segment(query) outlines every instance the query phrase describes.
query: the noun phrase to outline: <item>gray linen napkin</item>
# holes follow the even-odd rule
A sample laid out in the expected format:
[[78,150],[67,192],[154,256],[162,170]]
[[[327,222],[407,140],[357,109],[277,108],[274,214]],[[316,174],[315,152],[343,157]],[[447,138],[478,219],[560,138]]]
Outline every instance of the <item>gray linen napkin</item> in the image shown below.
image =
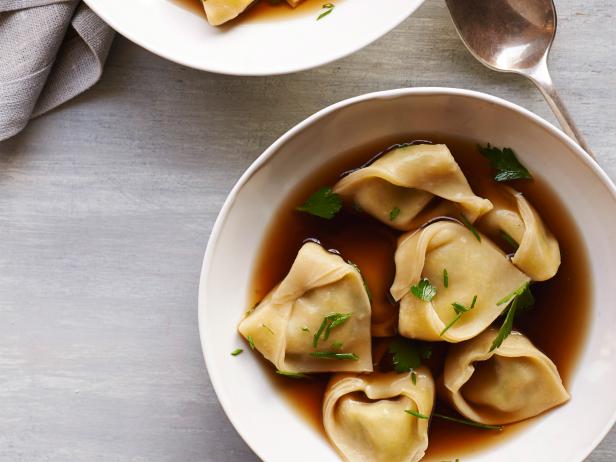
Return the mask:
[[23,129],[30,119],[47,112],[91,87],[99,79],[114,36],[114,31],[79,0],[0,0],[0,140],[11,137]]

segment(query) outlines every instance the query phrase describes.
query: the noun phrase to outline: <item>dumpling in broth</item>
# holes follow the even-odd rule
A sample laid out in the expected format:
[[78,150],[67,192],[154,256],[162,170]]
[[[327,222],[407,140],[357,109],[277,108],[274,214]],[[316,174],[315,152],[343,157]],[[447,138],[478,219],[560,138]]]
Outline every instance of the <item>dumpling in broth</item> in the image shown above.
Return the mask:
[[202,0],[203,5],[208,21],[211,25],[217,26],[227,22],[235,18],[250,6],[255,0]]
[[410,373],[398,374],[394,372],[365,375],[339,374],[332,377],[325,394],[323,408],[323,417],[325,430],[332,443],[345,461],[350,462],[416,462],[422,458],[428,445],[428,419],[422,419],[405,412],[407,409],[430,417],[434,401],[434,382],[428,369],[420,368],[415,371],[416,379],[414,384]]
[[445,399],[461,414],[471,420],[486,424],[507,424],[530,418],[569,400],[569,395],[563,385],[557,369],[553,362],[533,345],[528,338],[515,331],[505,339],[501,346],[494,351],[490,351],[492,343],[498,333],[495,329],[490,328],[477,337],[467,342],[451,346],[446,359],[444,373],[439,382],[439,394]]
[[[400,237],[395,255],[396,275],[390,291],[394,299],[400,302],[399,333],[406,337],[431,341],[459,342],[472,338],[484,330],[501,314],[506,306],[498,304],[505,297],[529,282],[529,278],[515,267],[495,244],[482,235],[480,240],[466,227],[454,221],[444,220],[427,225],[423,228]],[[436,288],[436,295],[429,301],[412,294],[411,287],[419,284],[423,278]],[[468,311],[456,309],[456,304]],[[445,283],[445,270],[448,275]]]
[[537,212],[521,193],[507,186],[502,186],[502,195],[498,197],[490,197],[496,207],[482,218],[481,224],[494,235],[499,233],[507,239],[511,238],[518,246],[512,258],[512,262],[535,281],[544,281],[554,276],[559,268],[561,261],[560,251],[558,242],[545,225]]
[[352,172],[337,182],[332,190],[349,202],[354,202],[364,211],[386,224],[399,230],[411,230],[422,224],[416,219],[434,198],[442,198],[446,204],[445,209],[439,213],[464,213],[468,220],[472,222],[492,208],[490,201],[476,196],[471,189],[464,175],[446,145],[440,144],[410,144],[393,148],[368,166]]
[[[273,289],[257,307],[240,322],[239,331],[244,337],[251,340],[258,351],[281,371],[292,372],[326,372],[346,371],[357,372],[372,371],[370,324],[371,310],[369,299],[360,273],[355,267],[347,263],[338,255],[328,252],[316,243],[308,242],[302,246],[288,274],[278,286]],[[322,324],[326,329],[322,329],[315,345],[315,336]]]

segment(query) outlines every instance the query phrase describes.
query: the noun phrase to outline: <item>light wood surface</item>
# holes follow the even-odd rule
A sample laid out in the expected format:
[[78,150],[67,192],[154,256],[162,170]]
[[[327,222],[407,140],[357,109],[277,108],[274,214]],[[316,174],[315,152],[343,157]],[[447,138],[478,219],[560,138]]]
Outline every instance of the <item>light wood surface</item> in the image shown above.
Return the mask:
[[[343,60],[318,69],[292,75],[263,78],[229,77],[198,72],[163,60],[118,36],[101,82],[90,91],[52,113],[33,121],[22,134],[0,145],[0,459],[4,461],[108,461],[156,462],[205,461],[243,462],[257,460],[226,419],[209,382],[201,354],[197,328],[197,289],[200,267],[209,232],[228,191],[246,167],[284,131],[322,107],[348,97],[372,91],[410,86],[450,86],[474,89],[504,97],[554,121],[538,90],[520,77],[491,72],[473,60],[460,43],[441,0],[428,0],[415,15],[375,44]],[[609,176],[616,178],[615,126],[616,116],[616,53],[615,2],[611,0],[559,0],[559,30],[551,61],[553,77],[577,122]],[[594,462],[616,461],[616,433],[614,429],[588,460]]]

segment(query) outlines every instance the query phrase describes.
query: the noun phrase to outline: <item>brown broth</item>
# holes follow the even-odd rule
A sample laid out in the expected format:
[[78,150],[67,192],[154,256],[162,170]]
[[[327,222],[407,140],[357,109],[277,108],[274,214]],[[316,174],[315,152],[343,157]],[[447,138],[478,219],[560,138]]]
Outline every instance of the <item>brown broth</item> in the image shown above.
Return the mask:
[[[226,27],[241,22],[247,22],[267,21],[283,19],[292,16],[310,14],[318,15],[323,4],[323,0],[304,0],[301,4],[294,8],[284,1],[277,4],[272,4],[267,0],[257,0],[243,13],[222,27]],[[205,14],[201,0],[170,0],[175,4],[186,10],[205,18]]]
[[[447,138],[439,135],[411,134],[402,138],[380,140],[360,150],[341,154],[303,182],[288,198],[272,220],[253,272],[251,306],[265,296],[287,273],[303,241],[310,237],[319,239],[325,247],[338,249],[344,258],[354,261],[361,269],[373,294],[373,316],[377,319],[395,319],[397,309],[388,302],[386,294],[393,280],[395,270],[393,258],[397,238],[401,233],[367,216],[344,212],[329,221],[294,211],[310,194],[323,185],[333,185],[341,173],[359,166],[389,145],[416,139],[427,139],[448,145],[476,194],[496,194],[491,170],[486,160],[479,154],[474,141]],[[560,243],[562,263],[556,276],[549,281],[534,284],[532,289],[536,299],[535,308],[515,321],[515,328],[523,332],[555,362],[566,386],[570,383],[586,336],[592,304],[588,266],[584,244],[575,222],[561,201],[540,176],[535,174],[535,181],[511,181],[510,186],[523,192],[538,211]],[[488,431],[433,419],[430,426],[429,445],[424,461],[450,460],[477,452],[504,440],[524,429],[530,421],[506,426],[502,432]],[[321,406],[328,376],[323,374],[309,381],[300,381],[274,375],[272,367],[274,390],[284,395],[304,418],[322,432]],[[429,366],[436,378],[441,373],[447,344],[438,344]],[[437,401],[437,407],[450,415],[454,413]],[[375,339],[375,349],[385,340]],[[476,225],[481,231],[481,222]]]

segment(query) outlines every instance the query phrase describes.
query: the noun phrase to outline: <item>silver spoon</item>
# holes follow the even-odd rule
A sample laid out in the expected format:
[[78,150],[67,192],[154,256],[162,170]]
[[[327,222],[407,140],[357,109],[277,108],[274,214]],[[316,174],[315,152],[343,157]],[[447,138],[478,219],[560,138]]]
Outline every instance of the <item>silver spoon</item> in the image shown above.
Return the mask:
[[556,31],[557,18],[553,0],[446,0],[450,12],[455,26],[463,42],[476,59],[486,66],[496,71],[517,73],[527,77],[539,88],[566,134],[579,144],[584,150],[594,157],[558,94],[548,71],[547,59]]

